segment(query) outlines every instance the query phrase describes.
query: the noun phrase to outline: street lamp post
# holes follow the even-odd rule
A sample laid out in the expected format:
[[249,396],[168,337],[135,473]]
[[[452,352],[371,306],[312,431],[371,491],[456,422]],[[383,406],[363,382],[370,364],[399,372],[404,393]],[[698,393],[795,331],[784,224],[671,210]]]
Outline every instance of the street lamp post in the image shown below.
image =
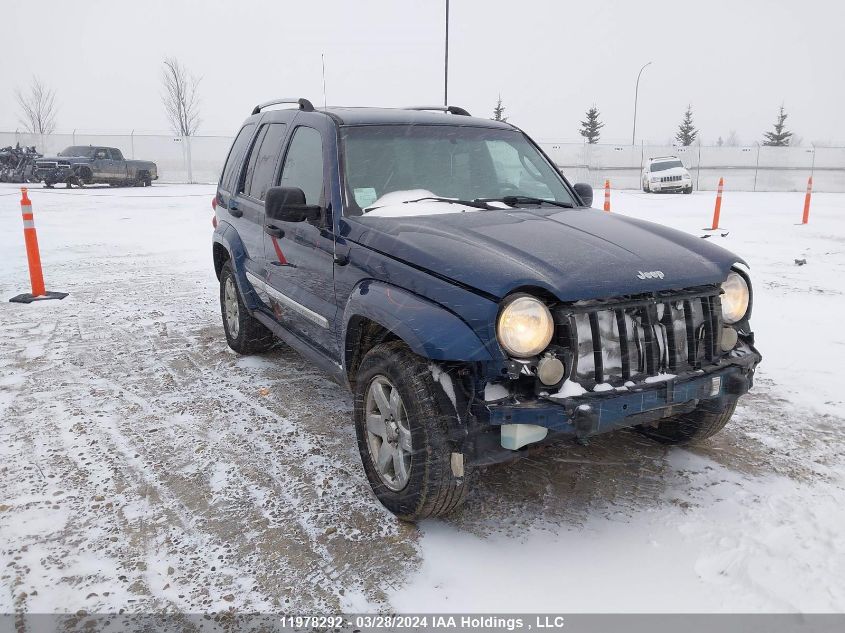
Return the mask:
[[445,29],[445,48],[444,71],[444,106],[448,106],[448,72],[449,50],[449,0],[446,0]]
[[636,126],[637,116],[637,112],[638,90],[640,79],[642,73],[646,67],[652,64],[651,61],[642,66],[642,67],[639,71],[637,78],[635,91],[634,110],[633,124],[632,141],[632,146],[635,145]]

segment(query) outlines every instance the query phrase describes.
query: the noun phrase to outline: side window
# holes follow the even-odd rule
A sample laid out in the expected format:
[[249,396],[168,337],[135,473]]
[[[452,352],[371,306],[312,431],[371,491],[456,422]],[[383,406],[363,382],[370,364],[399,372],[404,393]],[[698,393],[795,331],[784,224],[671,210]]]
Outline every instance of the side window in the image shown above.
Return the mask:
[[274,123],[263,126],[256,144],[257,150],[253,148],[253,153],[256,157],[254,161],[250,158],[251,179],[244,182],[244,193],[249,196],[258,200],[263,200],[273,180],[281,151],[281,145],[285,134],[286,124]]
[[249,194],[248,188],[252,180],[258,155],[259,148],[267,131],[267,126],[263,126],[259,129],[259,133],[254,141],[247,157],[245,172],[241,177],[237,191],[239,193]]
[[241,165],[246,149],[248,143],[254,131],[254,124],[248,124],[243,127],[238,134],[233,144],[228,156],[220,181],[220,187],[231,192],[234,186],[233,181]]
[[103,148],[98,148],[95,152],[95,159],[100,160],[109,158],[108,152]]
[[320,204],[323,191],[323,170],[322,139],[320,133],[316,129],[305,127],[299,127],[295,131],[287,152],[281,178],[281,186],[301,188],[305,195],[306,205]]
[[111,157],[113,160],[120,161],[124,160],[121,151],[117,149],[110,149]]

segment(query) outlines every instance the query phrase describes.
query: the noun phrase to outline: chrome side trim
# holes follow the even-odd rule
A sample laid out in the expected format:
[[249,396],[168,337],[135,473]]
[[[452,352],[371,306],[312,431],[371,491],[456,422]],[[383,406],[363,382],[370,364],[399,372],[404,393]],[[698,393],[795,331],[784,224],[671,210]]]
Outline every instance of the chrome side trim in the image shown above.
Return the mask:
[[329,323],[326,318],[313,311],[280,292],[253,274],[247,271],[246,276],[249,282],[258,290],[264,293],[281,304],[291,309],[310,321],[324,328],[329,329]]

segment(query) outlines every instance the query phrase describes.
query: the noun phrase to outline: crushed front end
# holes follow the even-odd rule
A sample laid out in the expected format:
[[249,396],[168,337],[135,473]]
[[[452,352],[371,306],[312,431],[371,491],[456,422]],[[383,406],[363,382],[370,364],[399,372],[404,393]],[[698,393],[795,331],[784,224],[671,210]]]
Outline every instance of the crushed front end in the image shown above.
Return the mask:
[[505,366],[487,367],[483,372],[484,386],[471,406],[477,425],[466,441],[472,463],[488,463],[512,459],[522,447],[565,437],[585,441],[592,436],[625,427],[657,424],[662,420],[700,408],[717,411],[728,407],[752,387],[754,371],[761,359],[748,323],[748,314],[730,325],[722,318],[721,286],[716,284],[677,291],[659,292],[607,300],[550,305],[555,327],[552,342],[541,354],[532,358],[508,360]]

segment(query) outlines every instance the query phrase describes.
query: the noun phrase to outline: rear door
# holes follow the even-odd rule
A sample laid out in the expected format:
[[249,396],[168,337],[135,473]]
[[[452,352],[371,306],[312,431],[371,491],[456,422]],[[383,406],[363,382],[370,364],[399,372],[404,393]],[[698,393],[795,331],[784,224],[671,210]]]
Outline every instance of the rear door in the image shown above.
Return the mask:
[[323,212],[320,219],[314,221],[288,222],[269,220],[264,246],[270,287],[269,292],[274,313],[279,322],[326,355],[338,362],[339,352],[335,331],[337,309],[334,293],[334,238],[328,201],[330,197],[327,177],[332,163],[327,140],[330,132],[322,115],[299,113],[287,145],[278,182],[280,186],[302,188],[307,204],[322,206]]
[[[254,262],[254,266],[248,268],[249,278],[261,297],[269,304],[266,294],[262,292],[260,286],[267,281],[264,241],[265,210],[263,205],[267,190],[271,187],[277,172],[283,143],[287,130],[287,123],[264,119],[260,125],[245,162],[245,166],[237,188],[237,202],[239,210],[248,224],[244,230],[249,232],[249,243],[250,257]],[[262,284],[255,284],[256,279]]]
[[218,208],[223,210],[220,215],[220,219],[232,225],[238,233],[245,251],[245,269],[253,274],[263,276],[264,272],[263,255],[263,241],[261,237],[261,229],[263,218],[263,208],[258,216],[253,208],[242,209],[242,197],[238,192],[242,185],[247,163],[256,137],[257,127],[256,123],[248,123],[242,127],[231,148],[218,188],[217,200]]
[[125,181],[127,178],[127,166],[123,156],[120,150],[113,148],[109,150],[112,160],[111,171],[113,179],[120,181]]
[[92,171],[96,179],[110,183],[114,181],[114,173],[113,160],[110,152],[108,148],[95,148],[94,158],[92,166]]

